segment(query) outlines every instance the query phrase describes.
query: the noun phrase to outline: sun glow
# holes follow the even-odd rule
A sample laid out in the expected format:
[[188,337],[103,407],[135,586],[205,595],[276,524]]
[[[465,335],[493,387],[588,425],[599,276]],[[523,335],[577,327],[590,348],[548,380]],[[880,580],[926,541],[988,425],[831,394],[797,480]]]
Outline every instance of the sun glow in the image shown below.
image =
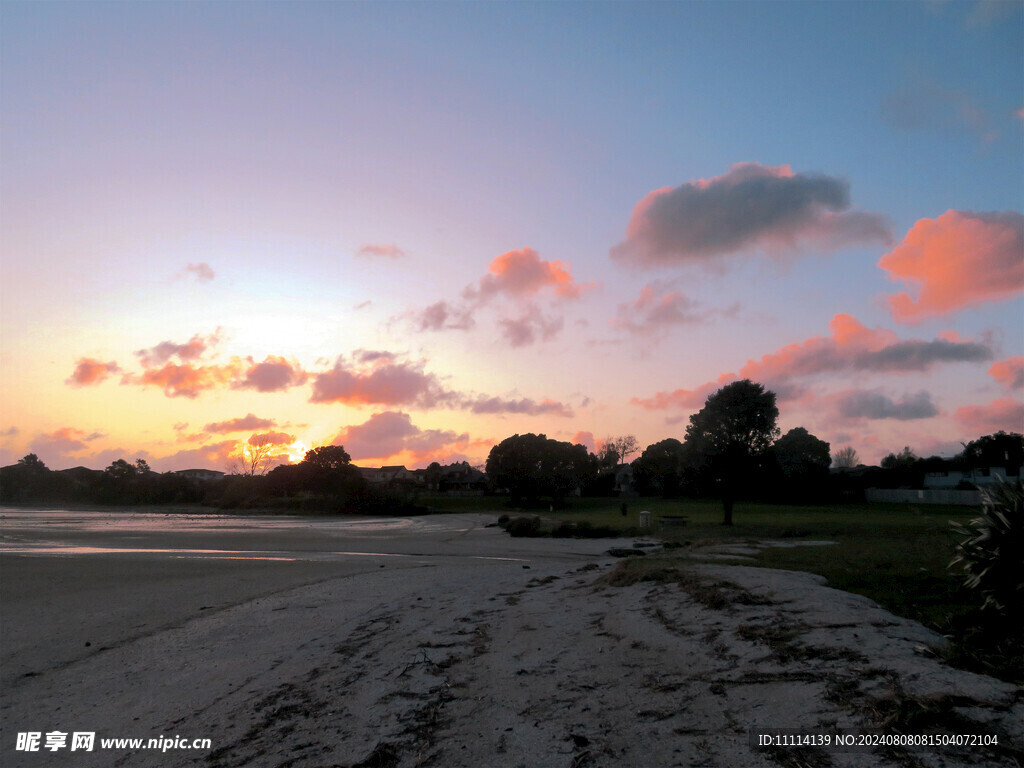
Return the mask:
[[287,448],[286,452],[291,463],[298,463],[303,460],[307,451],[309,450],[305,443],[301,441],[296,441]]

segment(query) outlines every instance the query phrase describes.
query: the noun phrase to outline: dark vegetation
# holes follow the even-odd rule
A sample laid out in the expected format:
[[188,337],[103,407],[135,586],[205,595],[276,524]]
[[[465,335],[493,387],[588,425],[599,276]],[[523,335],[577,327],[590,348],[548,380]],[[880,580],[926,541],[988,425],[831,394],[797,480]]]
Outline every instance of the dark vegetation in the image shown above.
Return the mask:
[[290,513],[422,514],[429,511],[417,503],[415,491],[397,486],[373,487],[365,480],[342,446],[323,446],[310,450],[299,464],[278,466],[266,474],[237,474],[202,480],[177,472],[155,473],[140,459],[133,465],[120,458],[102,471],[79,468],[52,472],[32,453],[14,465],[0,468],[0,502],[19,504],[182,505],[196,504],[238,511],[274,511]]

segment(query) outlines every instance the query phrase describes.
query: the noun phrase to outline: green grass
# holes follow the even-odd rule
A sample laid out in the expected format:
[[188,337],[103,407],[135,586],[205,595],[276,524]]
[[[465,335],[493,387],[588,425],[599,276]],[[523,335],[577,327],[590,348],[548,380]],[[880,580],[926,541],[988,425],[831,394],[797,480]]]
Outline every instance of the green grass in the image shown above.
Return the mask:
[[[570,509],[538,513],[553,524],[572,521],[616,528],[628,536],[636,533],[641,509],[651,511],[653,535],[686,545],[682,552],[721,542],[765,539],[826,540],[837,542],[831,546],[763,549],[756,557],[756,566],[812,572],[824,576],[832,587],[863,595],[897,614],[917,621],[952,639],[948,660],[957,666],[994,675],[1018,683],[1024,682],[1024,634],[979,610],[980,598],[962,587],[962,573],[948,568],[957,540],[949,521],[965,523],[979,513],[972,507],[899,504],[845,504],[809,506],[736,503],[733,527],[721,526],[722,504],[714,500],[628,499],[628,516],[621,516],[619,499],[572,499]],[[436,497],[437,506],[451,510],[515,514],[501,498],[452,498]],[[685,515],[687,525],[658,531],[658,515]],[[643,564],[631,563],[626,568],[643,568]],[[663,555],[657,567],[664,569]]]

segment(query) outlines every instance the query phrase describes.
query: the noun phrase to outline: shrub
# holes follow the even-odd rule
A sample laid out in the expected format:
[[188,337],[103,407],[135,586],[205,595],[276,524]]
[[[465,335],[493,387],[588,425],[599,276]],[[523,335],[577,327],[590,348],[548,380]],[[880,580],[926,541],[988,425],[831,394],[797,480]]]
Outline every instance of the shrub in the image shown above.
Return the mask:
[[537,537],[541,535],[540,531],[541,519],[537,516],[532,516],[528,517],[522,516],[508,520],[504,526],[505,530],[513,537]]
[[1019,616],[1024,605],[1024,483],[1018,481],[1014,483],[1003,482],[984,491],[981,515],[964,526],[953,523],[954,531],[965,537],[958,545],[950,567],[961,564],[965,574],[964,585],[984,597],[983,606],[1011,616]]

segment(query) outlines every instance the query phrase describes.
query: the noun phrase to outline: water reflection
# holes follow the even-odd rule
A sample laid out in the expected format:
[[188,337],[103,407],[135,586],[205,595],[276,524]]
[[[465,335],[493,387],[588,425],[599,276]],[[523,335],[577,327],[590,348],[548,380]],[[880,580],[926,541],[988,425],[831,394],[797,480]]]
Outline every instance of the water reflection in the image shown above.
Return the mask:
[[[415,543],[423,533],[458,535],[478,527],[455,515],[436,518],[314,518],[284,515],[243,516],[239,515],[125,511],[34,510],[0,508],[0,555],[73,557],[80,556],[152,555],[184,559],[221,559],[293,562],[300,561],[327,561],[348,558],[427,558]],[[384,540],[391,542],[387,548],[404,543],[403,553],[376,551]],[[358,551],[348,548],[372,540],[371,551]],[[470,555],[471,559],[519,560],[515,558]]]

